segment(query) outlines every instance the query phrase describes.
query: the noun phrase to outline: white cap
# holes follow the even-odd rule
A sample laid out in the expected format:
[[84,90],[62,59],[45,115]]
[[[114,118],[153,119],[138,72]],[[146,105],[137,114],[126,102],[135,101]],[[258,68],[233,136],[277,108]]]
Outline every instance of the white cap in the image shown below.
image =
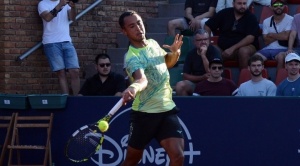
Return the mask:
[[295,60],[300,62],[300,56],[298,54],[294,53],[289,53],[285,58],[285,63],[287,63],[291,61]]

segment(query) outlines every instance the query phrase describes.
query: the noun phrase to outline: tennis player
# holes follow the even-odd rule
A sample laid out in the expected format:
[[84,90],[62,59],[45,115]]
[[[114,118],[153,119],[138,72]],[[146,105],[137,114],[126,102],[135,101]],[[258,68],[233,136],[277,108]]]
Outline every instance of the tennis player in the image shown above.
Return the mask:
[[131,43],[125,58],[125,65],[127,73],[132,78],[132,83],[123,93],[123,98],[125,103],[134,99],[132,106],[132,110],[130,120],[130,131],[127,152],[125,160],[122,164],[122,166],[133,166],[137,165],[141,158],[145,147],[152,139],[156,139],[165,150],[170,160],[169,166],[182,166],[184,162],[184,144],[183,131],[177,117],[178,110],[172,99],[172,90],[169,83],[169,77],[168,68],[172,67],[178,60],[180,53],[180,48],[182,44],[182,36],[176,35],[172,45],[163,45],[164,48],[168,48],[171,52],[168,53],[163,50],[155,40],[145,38],[145,28],[141,16],[134,11],[125,11],[119,18],[119,24],[123,33],[127,36]]

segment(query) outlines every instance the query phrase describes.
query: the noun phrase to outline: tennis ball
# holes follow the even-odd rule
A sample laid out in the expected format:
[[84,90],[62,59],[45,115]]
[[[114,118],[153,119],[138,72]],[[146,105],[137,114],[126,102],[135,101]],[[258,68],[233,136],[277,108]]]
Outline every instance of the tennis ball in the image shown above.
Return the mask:
[[107,121],[103,121],[103,120],[99,122],[98,127],[101,132],[106,132],[108,130],[109,126],[108,122]]

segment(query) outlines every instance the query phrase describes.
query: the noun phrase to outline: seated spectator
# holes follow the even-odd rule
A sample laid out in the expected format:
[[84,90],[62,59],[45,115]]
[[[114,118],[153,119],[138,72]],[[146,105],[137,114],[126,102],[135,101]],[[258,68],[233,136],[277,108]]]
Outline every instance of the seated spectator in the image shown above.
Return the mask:
[[126,89],[126,85],[124,76],[123,75],[112,72],[111,71],[111,64],[110,57],[106,54],[100,54],[96,56],[95,61],[95,69],[96,69],[98,73],[91,77],[86,80],[78,94],[80,96],[122,96],[122,92]]
[[200,29],[194,34],[193,39],[195,47],[195,48],[191,50],[188,54],[184,63],[183,72],[183,78],[184,80],[177,83],[175,88],[176,94],[176,95],[183,96],[192,95],[194,91],[195,85],[195,83],[197,83],[208,78],[209,76],[209,63],[212,59],[217,58],[221,59],[221,55],[219,50],[214,46],[210,44],[210,40],[209,35],[205,30],[201,29]]
[[241,68],[247,68],[247,61],[249,57],[253,55],[256,51],[258,47],[258,40],[259,28],[257,19],[255,15],[250,12],[247,8],[247,0],[234,0],[233,2],[234,8],[227,8],[219,12],[211,18],[205,23],[205,28],[209,34],[213,31],[219,30],[219,37],[217,45],[222,51],[222,57],[224,61],[229,60],[238,60],[239,66]]
[[[289,36],[288,49],[287,54],[290,53],[294,52],[298,54],[299,56],[300,52],[300,39],[299,41],[300,37],[300,13],[299,13],[295,15],[294,16],[292,23],[291,31]],[[296,45],[295,47],[293,46]]]
[[237,88],[237,87],[233,81],[222,77],[223,69],[223,63],[221,59],[217,58],[216,58],[211,61],[210,60],[209,67],[210,75],[208,78],[208,79],[202,81],[196,84],[196,89],[195,87],[194,93],[198,94],[202,96],[230,96],[234,95],[233,93]]
[[253,55],[248,61],[248,68],[251,74],[251,80],[248,81],[241,84],[238,90],[237,96],[275,96],[276,94],[276,85],[271,81],[262,77],[262,71],[264,68],[263,61],[262,57],[257,55]]
[[276,96],[300,96],[300,80],[299,78],[300,76],[299,72],[300,68],[300,56],[295,53],[290,53],[286,56],[285,61],[286,64],[285,67],[287,71],[288,75],[287,79],[283,80],[278,86],[277,89]]
[[276,60],[277,62],[277,70],[284,67],[284,63],[285,53],[287,50],[287,45],[280,45],[278,41],[278,40],[285,41],[283,40],[288,41],[289,36],[291,28],[293,17],[285,13],[284,12],[285,4],[285,0],[272,0],[271,9],[273,10],[274,14],[274,15],[270,17],[265,19],[263,22],[263,38],[266,46],[254,54],[262,56],[263,60]]
[[217,2],[217,0],[186,0],[185,3],[185,16],[181,18],[170,20],[168,23],[168,35],[171,36],[175,36],[175,30],[178,29],[182,31],[182,30],[186,30],[188,29],[192,31],[193,32],[201,28],[203,28],[206,21],[215,14],[215,9]]
[[[233,0],[218,0],[217,6],[216,8],[216,12],[218,12],[223,9],[231,7],[233,7]],[[270,1],[272,0],[247,0],[247,5],[249,8],[251,4],[252,5],[253,2],[266,6],[269,6],[270,5]]]

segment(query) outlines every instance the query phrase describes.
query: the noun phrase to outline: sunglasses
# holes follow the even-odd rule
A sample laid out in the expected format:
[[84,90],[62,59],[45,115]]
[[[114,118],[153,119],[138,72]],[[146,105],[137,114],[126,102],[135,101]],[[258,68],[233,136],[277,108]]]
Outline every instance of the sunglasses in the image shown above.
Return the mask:
[[109,63],[104,63],[102,64],[98,64],[102,69],[104,66],[109,67],[112,65]]
[[276,3],[271,6],[275,7],[283,7],[285,5],[282,3]]
[[223,67],[221,66],[216,67],[218,66],[216,66],[211,67],[212,70],[217,70],[215,69],[222,70],[223,70]]

